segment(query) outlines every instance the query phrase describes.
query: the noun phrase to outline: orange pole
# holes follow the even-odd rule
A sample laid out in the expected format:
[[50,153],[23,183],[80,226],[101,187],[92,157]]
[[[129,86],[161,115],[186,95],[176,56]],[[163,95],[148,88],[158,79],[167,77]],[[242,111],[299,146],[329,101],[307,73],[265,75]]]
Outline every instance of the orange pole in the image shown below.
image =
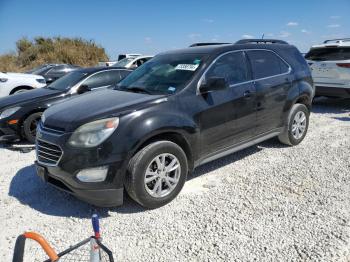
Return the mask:
[[53,262],[58,260],[59,258],[55,251],[54,250],[49,244],[41,235],[34,232],[25,232],[24,235],[25,237],[33,240],[40,244],[40,245],[48,256]]

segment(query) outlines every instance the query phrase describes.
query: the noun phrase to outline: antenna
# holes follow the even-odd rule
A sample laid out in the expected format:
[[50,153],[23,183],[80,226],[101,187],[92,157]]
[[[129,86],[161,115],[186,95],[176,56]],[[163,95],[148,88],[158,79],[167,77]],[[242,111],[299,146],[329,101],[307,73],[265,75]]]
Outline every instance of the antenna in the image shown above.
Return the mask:
[[264,34],[263,32],[261,39],[264,39]]

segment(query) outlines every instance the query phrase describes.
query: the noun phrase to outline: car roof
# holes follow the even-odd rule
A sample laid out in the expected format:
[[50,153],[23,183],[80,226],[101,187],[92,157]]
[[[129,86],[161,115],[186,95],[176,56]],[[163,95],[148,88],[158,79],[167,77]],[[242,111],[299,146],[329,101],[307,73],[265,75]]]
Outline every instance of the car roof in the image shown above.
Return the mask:
[[311,47],[312,49],[328,47],[335,47],[333,48],[340,47],[350,47],[350,38],[344,38],[342,39],[334,39],[326,40],[321,44],[314,45]]
[[123,71],[132,71],[132,70],[124,68],[119,67],[107,66],[109,67],[105,66],[107,67],[91,67],[78,69],[72,72],[79,72],[86,73],[90,74],[102,71],[118,70]]
[[292,45],[279,43],[246,43],[244,44],[221,44],[201,46],[189,47],[190,48],[178,49],[169,51],[161,53],[162,54],[203,54],[214,55],[225,52],[230,51],[238,50],[257,49],[264,49],[276,51],[283,49],[287,49],[293,46]]

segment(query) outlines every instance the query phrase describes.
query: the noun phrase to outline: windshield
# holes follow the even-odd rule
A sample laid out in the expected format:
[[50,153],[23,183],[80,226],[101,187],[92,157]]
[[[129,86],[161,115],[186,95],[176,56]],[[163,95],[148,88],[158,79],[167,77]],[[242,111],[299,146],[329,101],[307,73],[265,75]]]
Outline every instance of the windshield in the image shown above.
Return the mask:
[[306,59],[316,61],[330,61],[345,60],[349,60],[350,58],[350,48],[348,47],[335,48],[331,47],[327,47],[323,48],[315,48],[310,50],[305,56]]
[[47,88],[59,90],[64,91],[69,89],[75,85],[84,78],[87,74],[87,73],[76,71],[74,71],[60,78],[49,85],[48,84]]
[[124,67],[129,63],[135,59],[133,58],[125,58],[121,60],[117,62],[117,63],[112,66],[116,67]]
[[201,64],[204,57],[202,54],[168,54],[166,55],[159,55],[142,65],[123,80],[117,85],[117,89],[128,91],[135,91],[153,94],[171,94],[183,89],[192,78]]

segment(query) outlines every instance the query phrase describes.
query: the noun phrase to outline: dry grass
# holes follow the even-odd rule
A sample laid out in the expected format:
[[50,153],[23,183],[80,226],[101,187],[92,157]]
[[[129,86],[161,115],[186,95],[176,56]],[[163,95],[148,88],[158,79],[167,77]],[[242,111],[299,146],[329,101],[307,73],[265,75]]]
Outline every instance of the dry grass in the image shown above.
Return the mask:
[[67,63],[86,67],[96,65],[100,60],[107,61],[108,57],[105,52],[104,48],[98,45],[92,40],[85,40],[81,38],[63,38],[59,37],[49,38],[37,37],[31,41],[26,38],[19,39],[16,44],[17,52],[12,54],[0,55],[0,71],[5,71],[19,72],[24,71],[45,63]]

